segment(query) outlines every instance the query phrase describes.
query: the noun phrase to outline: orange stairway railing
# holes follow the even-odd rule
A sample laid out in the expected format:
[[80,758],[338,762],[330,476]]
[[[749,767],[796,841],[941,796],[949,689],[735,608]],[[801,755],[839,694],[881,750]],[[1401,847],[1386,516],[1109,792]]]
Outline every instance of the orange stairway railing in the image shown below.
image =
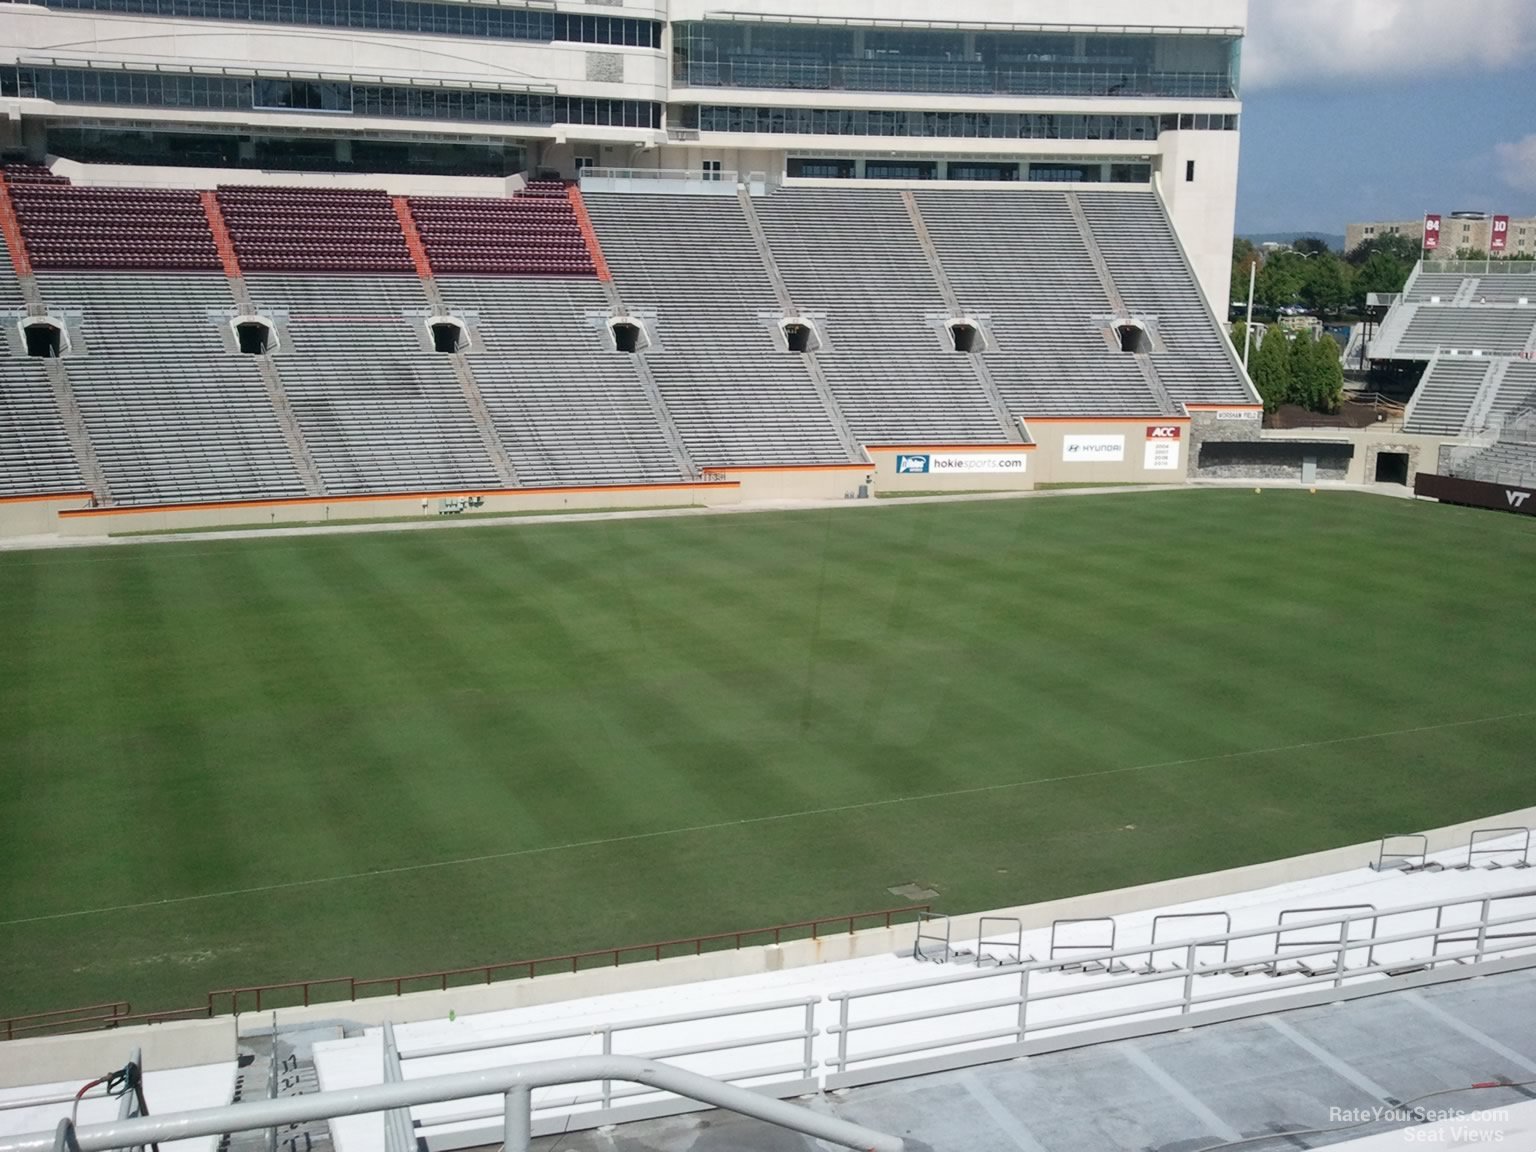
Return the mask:
[[393,206],[402,229],[408,250],[420,278],[424,280],[433,279],[433,270],[413,217],[407,198],[402,196],[392,197]]
[[18,276],[30,276],[32,271],[23,236],[15,214],[4,175],[0,172],[0,231],[3,235],[13,268]]
[[578,221],[582,235],[598,279],[602,281],[611,281],[612,277],[605,260],[593,226],[587,211],[578,184],[567,184],[567,195]]
[[240,278],[242,273],[234,246],[215,192],[210,190],[200,192],[200,197],[226,276],[232,279]]

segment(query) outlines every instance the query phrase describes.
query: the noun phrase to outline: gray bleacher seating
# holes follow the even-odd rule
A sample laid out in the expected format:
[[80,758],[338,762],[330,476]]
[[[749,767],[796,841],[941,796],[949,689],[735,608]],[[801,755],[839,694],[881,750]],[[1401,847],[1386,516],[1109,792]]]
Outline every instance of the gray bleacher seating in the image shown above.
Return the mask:
[[609,302],[596,279],[475,277],[438,277],[438,288],[450,309],[478,313],[478,334],[485,350],[468,356],[485,405],[523,486],[580,485],[677,481],[683,478],[629,356],[608,350],[603,333],[589,322],[589,315],[607,316]]
[[1536,409],[1536,361],[1522,360],[1513,360],[1508,363],[1490,407],[1488,424],[1500,425],[1513,416]]
[[[42,360],[6,357],[7,341],[0,337],[0,497],[84,491],[85,484],[75,461]],[[19,313],[24,307],[24,298],[7,250],[0,242],[0,311]]]
[[1488,303],[1516,304],[1523,299],[1529,307],[1536,307],[1536,275],[1528,274],[1490,274],[1476,278],[1476,285],[1469,290],[1469,301],[1475,304]]
[[701,466],[838,463],[850,460],[800,355],[777,351],[770,328],[778,303],[738,203],[728,198],[643,194],[589,194],[585,202],[625,305],[640,316],[654,309],[659,347],[645,353],[647,363],[693,461]]
[[[1407,324],[1406,329],[1396,341],[1391,354],[1404,358],[1429,358],[1440,350],[1480,351],[1489,355],[1512,355],[1531,348],[1536,342],[1536,307],[1500,306],[1462,306],[1419,304]],[[1373,349],[1373,355],[1387,355],[1386,351]]]
[[[1515,304],[1523,298],[1536,307],[1536,275],[1528,271],[1510,272],[1505,271],[1471,272],[1440,272],[1428,270],[1436,266],[1431,264],[1421,268],[1405,287],[1402,300],[1407,303],[1432,303],[1449,304],[1458,299],[1467,304]],[[1530,268],[1529,263],[1513,267]],[[1492,268],[1503,268],[1498,263]]]
[[10,309],[22,307],[24,301],[19,283],[6,248],[0,242],[0,309]]
[[1154,355],[1158,374],[1175,404],[1250,404],[1256,401],[1230,351],[1229,342],[1205,302],[1196,279],[1181,250],[1166,211],[1153,193],[1088,191],[1079,194],[1082,207],[1120,293],[1132,312],[1156,315],[1163,351]]
[[227,352],[212,317],[234,308],[226,280],[220,273],[91,272],[38,272],[37,281],[44,300],[54,308],[81,309],[80,347],[62,361],[114,502],[128,504],[235,500],[303,495],[303,487],[257,369],[250,359]]
[[967,356],[955,353],[943,324],[931,320],[948,312],[898,192],[889,190],[798,189],[777,191],[754,205],[789,293],[799,310],[825,315],[815,320],[829,346],[816,357],[855,437],[863,444],[997,443],[1007,439]]
[[296,273],[247,276],[248,289],[259,312],[286,310],[288,345],[271,358],[327,493],[338,494],[496,488],[502,486],[447,356],[424,351],[407,312],[426,313],[427,299],[415,275],[331,275]]
[[1474,403],[1494,362],[1484,358],[1437,358],[1431,364],[1416,390],[1404,427],[1409,432],[1446,435],[1461,435]]
[[[75,460],[42,361],[32,359],[0,358],[0,497],[55,493],[79,493],[86,488]],[[5,346],[0,342],[0,356]]]
[[1459,294],[1466,279],[1461,274],[1447,273],[1421,273],[1404,289],[1403,298],[1404,302],[1428,302],[1437,298],[1440,302],[1449,303]]
[[926,190],[916,193],[920,209],[961,307],[970,313],[989,315],[997,350],[988,359],[989,370],[1012,414],[1025,416],[1166,416],[1132,357],[1112,350],[1091,318],[1113,311],[1078,233],[1064,193],[1046,191],[998,191]]
[[1470,455],[1450,469],[1451,474],[1490,483],[1514,484],[1524,486],[1536,486],[1536,443],[1498,441],[1488,447]]

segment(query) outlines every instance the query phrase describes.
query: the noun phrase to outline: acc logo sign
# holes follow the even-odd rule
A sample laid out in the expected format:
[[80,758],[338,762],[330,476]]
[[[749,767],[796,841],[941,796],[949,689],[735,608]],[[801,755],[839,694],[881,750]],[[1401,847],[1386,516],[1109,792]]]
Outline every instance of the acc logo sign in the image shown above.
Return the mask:
[[930,457],[926,455],[919,455],[897,454],[896,470],[898,474],[921,474],[930,472]]
[[1148,426],[1146,430],[1146,439],[1151,440],[1179,440],[1181,436],[1181,428],[1176,425],[1165,425],[1163,426]]

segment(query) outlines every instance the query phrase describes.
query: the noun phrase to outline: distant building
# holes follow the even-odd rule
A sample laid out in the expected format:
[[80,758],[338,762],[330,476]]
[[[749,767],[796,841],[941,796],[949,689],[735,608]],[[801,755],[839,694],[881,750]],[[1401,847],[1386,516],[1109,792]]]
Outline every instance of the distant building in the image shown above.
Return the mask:
[[[1440,253],[1449,257],[1460,249],[1472,249],[1488,252],[1492,213],[1462,211],[1442,213]],[[1364,241],[1384,234],[1401,234],[1421,243],[1423,238],[1423,217],[1411,220],[1381,221],[1348,224],[1346,228],[1346,251],[1352,250]],[[1536,258],[1536,218],[1511,218],[1506,256]]]

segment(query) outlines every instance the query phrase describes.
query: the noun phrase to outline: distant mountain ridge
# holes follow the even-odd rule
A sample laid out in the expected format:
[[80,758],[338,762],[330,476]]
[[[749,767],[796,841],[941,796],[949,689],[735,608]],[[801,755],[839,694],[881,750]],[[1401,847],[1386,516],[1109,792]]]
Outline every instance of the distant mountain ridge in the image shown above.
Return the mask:
[[1256,245],[1260,245],[1270,242],[1285,244],[1294,244],[1299,238],[1308,237],[1324,240],[1334,251],[1343,251],[1345,242],[1345,234],[1331,234],[1307,231],[1283,232],[1244,235],[1244,237]]

